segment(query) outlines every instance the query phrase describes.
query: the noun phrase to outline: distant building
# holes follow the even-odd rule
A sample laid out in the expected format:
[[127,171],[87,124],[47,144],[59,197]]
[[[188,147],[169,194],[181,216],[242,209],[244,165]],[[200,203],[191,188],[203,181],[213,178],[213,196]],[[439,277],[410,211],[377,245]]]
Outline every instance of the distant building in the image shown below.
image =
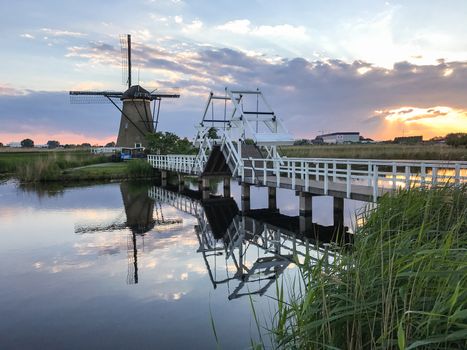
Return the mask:
[[9,143],[5,146],[12,148],[21,148],[22,146],[21,147],[21,142],[11,142]]
[[336,132],[334,133],[326,134],[318,136],[320,137],[325,144],[337,144],[352,143],[356,143],[360,142],[360,136],[359,132]]
[[394,143],[405,144],[418,143],[422,143],[423,141],[423,136],[407,136],[405,137],[395,137],[394,139]]

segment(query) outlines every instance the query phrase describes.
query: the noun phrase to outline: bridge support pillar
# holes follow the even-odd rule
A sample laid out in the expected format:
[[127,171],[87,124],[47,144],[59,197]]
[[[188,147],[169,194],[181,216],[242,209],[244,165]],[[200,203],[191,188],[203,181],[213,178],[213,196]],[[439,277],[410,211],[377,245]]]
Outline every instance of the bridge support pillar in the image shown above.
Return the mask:
[[333,200],[333,218],[334,226],[339,229],[343,229],[344,225],[344,198],[340,198],[334,197]]
[[300,233],[306,233],[311,231],[312,227],[312,194],[307,192],[299,192],[299,229]]
[[250,211],[250,184],[242,183],[241,186],[241,204],[242,210],[244,213]]
[[272,210],[273,209],[277,209],[277,197],[276,192],[277,192],[275,187],[268,187],[268,209]]
[[202,198],[203,200],[208,199],[209,199],[210,195],[210,187],[209,178],[207,178],[203,177],[202,179],[201,177],[201,184]]
[[223,196],[227,198],[230,197],[231,197],[231,193],[230,182],[231,178],[229,177],[224,177],[223,180]]
[[167,185],[167,171],[161,171],[161,185],[162,187],[166,187]]
[[184,180],[185,180],[183,175],[182,174],[178,174],[178,188],[179,192],[183,192],[185,183],[184,184]]

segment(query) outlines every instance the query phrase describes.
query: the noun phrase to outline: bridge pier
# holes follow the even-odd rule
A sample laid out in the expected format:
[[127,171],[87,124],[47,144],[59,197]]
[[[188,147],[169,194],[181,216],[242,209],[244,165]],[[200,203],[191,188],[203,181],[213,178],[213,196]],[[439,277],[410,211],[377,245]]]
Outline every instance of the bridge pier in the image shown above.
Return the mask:
[[185,184],[185,180],[183,175],[182,174],[178,174],[178,188],[179,192],[183,192]]
[[223,180],[223,196],[226,198],[231,197],[231,191],[230,182],[231,178],[229,177],[224,177]]
[[250,184],[242,183],[241,186],[241,204],[242,212],[245,212],[243,213],[250,211]]
[[273,210],[273,209],[277,209],[277,192],[275,187],[268,187],[268,209]]
[[162,170],[161,173],[161,185],[162,187],[166,187],[167,185],[167,171]]
[[299,192],[299,230],[301,234],[306,233],[311,231],[312,227],[312,200],[313,194],[306,192]]
[[341,229],[344,227],[344,198],[333,197],[333,222],[335,227]]
[[209,178],[203,177],[201,179],[201,185],[202,199],[204,200],[209,199],[210,195],[210,187]]

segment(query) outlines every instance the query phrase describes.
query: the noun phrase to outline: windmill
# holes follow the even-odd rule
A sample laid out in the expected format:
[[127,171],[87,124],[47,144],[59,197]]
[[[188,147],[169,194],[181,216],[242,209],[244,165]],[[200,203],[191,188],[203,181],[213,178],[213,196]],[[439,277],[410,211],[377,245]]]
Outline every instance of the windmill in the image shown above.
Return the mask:
[[[157,126],[159,118],[161,100],[164,98],[179,98],[180,94],[159,92],[155,90],[150,92],[139,85],[132,85],[131,34],[120,36],[121,49],[122,55],[122,72],[123,77],[122,82],[129,87],[125,92],[111,91],[69,91],[71,104],[111,103],[118,109],[121,115],[119,131],[116,145],[117,147],[136,148],[147,146],[146,135],[153,133],[157,130]],[[151,102],[153,102],[152,112],[151,110]]]

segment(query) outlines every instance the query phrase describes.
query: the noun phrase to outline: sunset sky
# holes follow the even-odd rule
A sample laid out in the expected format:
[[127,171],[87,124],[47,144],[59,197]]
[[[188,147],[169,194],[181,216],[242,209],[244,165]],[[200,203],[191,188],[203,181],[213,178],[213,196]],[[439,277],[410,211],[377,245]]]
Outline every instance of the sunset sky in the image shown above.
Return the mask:
[[161,110],[161,129],[189,137],[194,137],[194,126],[200,119],[209,91],[223,91],[224,87],[261,88],[273,108],[296,138],[312,138],[323,132],[358,131],[364,136],[382,140],[404,135],[423,135],[425,139],[451,132],[467,132],[467,0],[405,0],[393,1],[359,0],[354,1],[322,0],[275,1],[269,0],[245,1],[169,0],[99,1],[8,1],[0,0],[4,15],[1,22],[0,79],[0,142],[7,143],[29,137],[39,144],[55,138],[62,143],[102,143],[116,140],[120,115],[112,105],[70,105],[68,93],[70,89],[123,90],[119,34],[132,33],[134,63],[133,78],[149,90],[179,88],[180,100],[164,101]]

